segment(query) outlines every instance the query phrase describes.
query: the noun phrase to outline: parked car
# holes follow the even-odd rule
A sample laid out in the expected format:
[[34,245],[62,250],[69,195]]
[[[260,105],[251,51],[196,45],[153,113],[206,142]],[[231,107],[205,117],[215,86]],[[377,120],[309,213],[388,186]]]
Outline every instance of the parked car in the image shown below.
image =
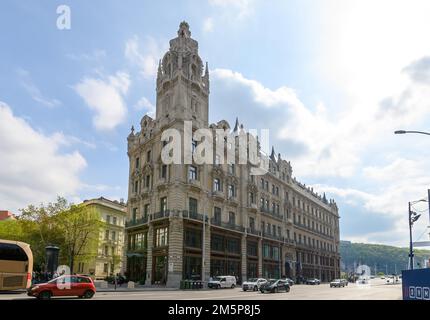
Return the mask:
[[346,279],[340,279],[343,284],[344,282],[345,286],[348,286],[348,280]]
[[50,281],[46,283],[40,283],[36,285],[31,286],[28,290],[27,295],[35,297],[39,299],[49,299],[56,296],[77,296],[81,298],[89,299],[93,297],[96,292],[95,286],[91,278],[86,276],[68,275],[64,275]]
[[267,282],[267,280],[263,278],[252,278],[243,283],[242,286],[243,291],[251,290],[253,291],[257,291],[259,290],[261,285]]
[[219,289],[222,288],[235,288],[236,284],[236,277],[234,276],[217,276],[208,282],[208,287],[211,288]]
[[319,285],[321,283],[319,279],[315,278],[310,278],[312,279],[307,279],[306,282],[306,284],[313,285]]
[[334,280],[330,282],[330,288],[335,287],[345,287],[345,282],[341,279],[334,279]]
[[261,285],[260,290],[261,293],[269,292],[272,293],[276,293],[280,291],[290,292],[290,286],[286,280],[278,279],[280,280],[273,280],[273,279]]
[[294,285],[295,284],[294,280],[293,280],[289,278],[285,278],[284,280],[286,280],[290,286],[290,287]]

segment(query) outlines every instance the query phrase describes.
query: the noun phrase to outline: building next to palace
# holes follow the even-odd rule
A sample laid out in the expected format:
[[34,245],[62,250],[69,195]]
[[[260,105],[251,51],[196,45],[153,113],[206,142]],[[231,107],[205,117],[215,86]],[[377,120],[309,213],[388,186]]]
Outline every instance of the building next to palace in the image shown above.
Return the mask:
[[197,40],[192,39],[188,24],[182,21],[179,28],[178,36],[170,41],[170,48],[159,63],[156,87],[156,119],[145,115],[140,122],[141,132],[134,132],[134,127],[128,138],[129,174],[129,188],[126,229],[127,234],[126,273],[129,279],[150,285],[164,285],[177,288],[182,279],[205,280],[218,275],[234,275],[240,282],[252,277],[278,278],[284,276],[294,279],[316,277],[326,282],[340,276],[339,259],[339,217],[336,203],[321,196],[292,177],[292,165],[272,150],[269,160],[269,171],[263,175],[250,175],[251,164],[220,164],[217,154],[213,164],[165,164],[161,159],[161,151],[165,143],[161,139],[162,132],[169,128],[175,128],[184,136],[184,121],[192,121],[192,131],[202,128],[230,130],[234,134],[241,130],[237,121],[233,130],[225,119],[209,126],[209,70],[199,57]]
[[104,222],[103,226],[99,231],[97,245],[97,254],[89,261],[77,263],[77,272],[90,275],[95,279],[103,279],[109,276],[121,273],[123,269],[123,260],[125,247],[124,243],[125,233],[126,207],[124,201],[118,202],[101,197],[99,198],[84,201],[83,205],[93,208],[99,213],[100,220]]

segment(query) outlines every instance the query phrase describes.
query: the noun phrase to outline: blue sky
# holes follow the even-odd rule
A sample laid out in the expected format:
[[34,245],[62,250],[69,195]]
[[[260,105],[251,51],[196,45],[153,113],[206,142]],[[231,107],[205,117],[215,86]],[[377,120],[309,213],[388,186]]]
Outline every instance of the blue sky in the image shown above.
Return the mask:
[[[157,62],[168,48],[168,41],[176,36],[179,23],[184,20],[189,23],[193,38],[199,41],[200,57],[209,63],[211,77],[210,122],[225,119],[233,124],[236,115],[246,128],[271,128],[271,141],[284,158],[292,161],[294,175],[301,181],[336,199],[341,213],[341,237],[347,240],[407,245],[407,202],[424,197],[429,186],[429,139],[424,136],[394,136],[393,131],[398,128],[429,130],[430,46],[427,40],[429,2],[425,1],[341,1],[331,0],[263,1],[259,0],[157,1],[94,1],[3,0],[0,7],[0,208],[15,211],[29,204],[54,200],[57,194],[74,201],[103,196],[115,199],[127,198],[128,161],[126,153],[126,139],[132,124],[137,127],[143,114],[152,113],[155,103],[155,75]],[[71,30],[57,29],[57,7],[64,4],[71,8]],[[427,211],[425,205],[417,208],[425,214],[417,225],[415,238],[426,240]]]

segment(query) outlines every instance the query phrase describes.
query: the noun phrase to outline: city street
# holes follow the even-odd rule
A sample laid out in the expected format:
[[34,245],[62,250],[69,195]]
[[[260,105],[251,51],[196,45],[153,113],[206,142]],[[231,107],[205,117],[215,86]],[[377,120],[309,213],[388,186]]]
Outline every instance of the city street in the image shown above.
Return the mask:
[[[152,290],[121,292],[98,292],[92,300],[186,300],[190,299],[195,300],[400,300],[402,297],[401,284],[386,284],[385,280],[375,279],[368,285],[358,285],[350,283],[347,287],[341,288],[330,288],[329,284],[313,285],[293,285],[289,293],[266,294],[262,294],[258,292],[243,292],[240,288],[230,289],[208,290],[185,291],[179,290]],[[0,294],[0,300],[19,299],[34,299],[23,294]],[[68,297],[63,299],[76,299]]]

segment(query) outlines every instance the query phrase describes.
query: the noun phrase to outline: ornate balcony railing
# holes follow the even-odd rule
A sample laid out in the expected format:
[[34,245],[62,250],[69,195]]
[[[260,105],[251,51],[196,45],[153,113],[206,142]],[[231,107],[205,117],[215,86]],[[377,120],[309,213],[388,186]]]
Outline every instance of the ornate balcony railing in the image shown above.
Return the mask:
[[273,240],[282,241],[283,241],[283,237],[278,235],[274,235],[270,233],[263,232],[263,237],[268,238]]
[[148,223],[148,216],[144,216],[144,217],[138,219],[127,221],[126,220],[125,226],[128,227],[132,227],[145,224]]
[[198,213],[193,211],[183,210],[182,213],[182,217],[185,218],[196,220],[203,221],[203,214]]
[[213,218],[209,221],[211,221],[211,225],[217,226],[231,230],[235,231],[244,232],[245,230],[246,229],[242,226],[237,225],[233,223],[228,223],[217,220]]
[[300,228],[304,229],[313,233],[321,237],[332,240],[334,239],[334,237],[320,232],[315,229],[316,228],[312,229],[312,228],[300,223],[296,222],[295,221],[294,225]]
[[248,234],[256,235],[257,236],[261,236],[261,232],[253,228],[247,228],[246,230]]
[[261,212],[271,216],[280,220],[283,220],[284,215],[274,212],[274,211],[264,207],[260,207],[260,210]]

